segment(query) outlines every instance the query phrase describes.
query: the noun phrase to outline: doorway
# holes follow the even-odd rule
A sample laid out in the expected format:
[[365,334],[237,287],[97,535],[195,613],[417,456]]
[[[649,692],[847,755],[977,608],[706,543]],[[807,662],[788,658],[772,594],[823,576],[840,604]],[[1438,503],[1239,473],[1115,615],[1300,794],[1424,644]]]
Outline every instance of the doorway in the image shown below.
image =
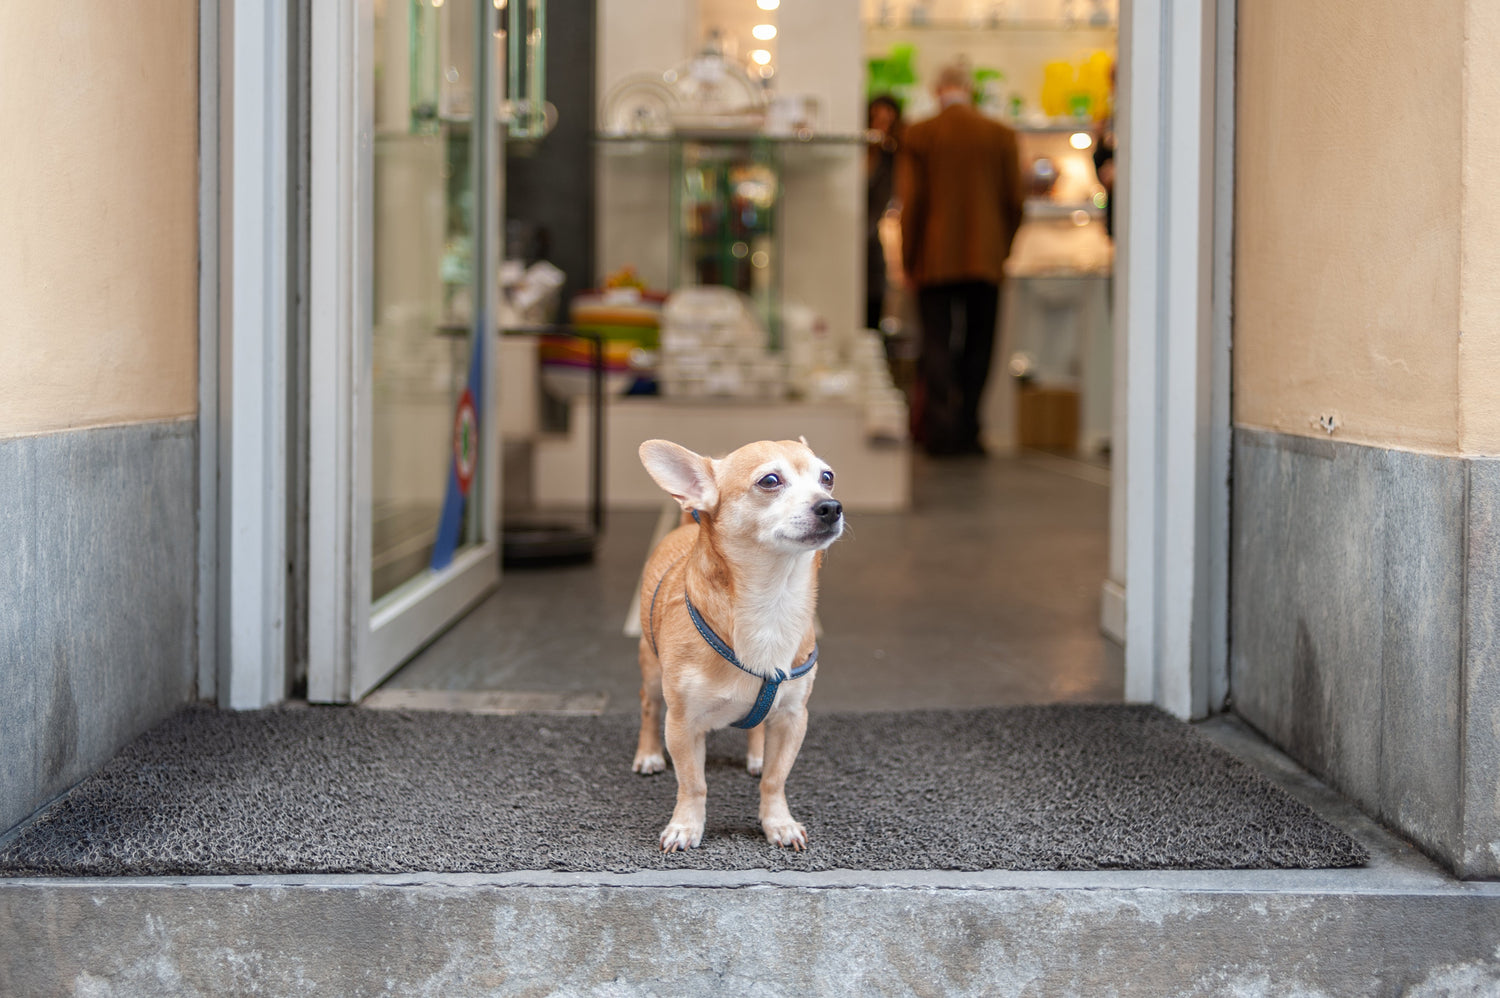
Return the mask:
[[[1220,249],[1227,246],[1229,185],[1213,169],[1232,140],[1232,130],[1202,127],[1232,110],[1233,2],[1224,0],[1213,9],[1168,12],[1131,3],[1122,12],[1122,50],[1144,70],[1121,75],[1142,120],[1121,123],[1126,155],[1122,168],[1147,197],[1121,201],[1122,240],[1132,248],[1131,286],[1117,281],[1116,324],[1129,331],[1130,386],[1125,433],[1116,433],[1115,471],[1129,465],[1131,517],[1117,516],[1113,537],[1131,536],[1130,591],[1133,595],[1126,670],[1128,699],[1160,703],[1183,716],[1199,716],[1214,704],[1223,660],[1222,594],[1213,591],[1227,547],[1216,540],[1215,524],[1227,521],[1227,496],[1213,473],[1227,450],[1221,370],[1227,372],[1227,294],[1220,285]],[[354,334],[369,307],[355,289],[373,264],[357,257],[355,233],[370,225],[346,193],[332,198],[315,196],[320,183],[336,192],[353,191],[361,170],[359,120],[374,99],[356,92],[355,52],[369,52],[374,4],[351,1],[314,10],[316,49],[335,52],[315,75],[315,114],[334,127],[314,127],[314,136],[339,135],[335,170],[314,171],[314,236],[340,241],[338,253],[313,253],[313,291],[333,289],[314,300],[314,383],[345,401],[326,412],[350,415],[363,359],[354,357]],[[339,567],[367,558],[350,495],[370,495],[348,416],[313,415],[313,471],[332,480],[320,490],[314,482],[310,532],[326,569],[310,586],[311,620],[332,621],[310,638],[310,657],[330,662],[327,685],[312,684],[317,698],[348,699],[353,662],[375,628],[359,570]],[[481,557],[454,605],[426,599],[425,583],[414,602],[437,611],[387,647],[417,649],[493,585],[492,560]],[[401,658],[386,657],[368,678],[372,684]],[[332,340],[318,336],[319,322],[345,330]],[[1197,143],[1172,143],[1171,136],[1191,130]],[[496,482],[497,462],[491,461],[484,480]],[[481,545],[494,536],[491,524],[483,523]],[[1198,264],[1183,269],[1168,266],[1177,259]],[[1174,210],[1166,212],[1159,198],[1169,197]],[[495,434],[480,434],[493,447]]]

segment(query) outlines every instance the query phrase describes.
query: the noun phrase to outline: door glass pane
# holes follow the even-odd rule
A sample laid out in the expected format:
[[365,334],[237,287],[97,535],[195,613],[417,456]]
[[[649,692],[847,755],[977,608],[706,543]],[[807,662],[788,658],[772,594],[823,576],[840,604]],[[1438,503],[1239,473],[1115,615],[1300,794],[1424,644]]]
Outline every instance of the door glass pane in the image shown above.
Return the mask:
[[373,165],[373,221],[371,545],[372,598],[378,601],[407,583],[446,566],[455,550],[479,542],[481,503],[477,413],[479,406],[474,321],[476,297],[471,123],[475,0],[374,0],[375,77]]

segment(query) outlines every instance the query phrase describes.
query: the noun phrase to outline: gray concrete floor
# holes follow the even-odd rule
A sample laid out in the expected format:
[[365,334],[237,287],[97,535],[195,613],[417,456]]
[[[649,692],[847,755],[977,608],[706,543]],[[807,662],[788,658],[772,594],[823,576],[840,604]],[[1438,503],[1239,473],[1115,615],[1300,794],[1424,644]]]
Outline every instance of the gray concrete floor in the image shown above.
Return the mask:
[[[1108,473],[1098,466],[1043,455],[945,461],[916,460],[913,509],[901,514],[851,514],[848,533],[832,549],[824,568],[820,595],[821,654],[814,710],[863,710],[1077,701],[1118,701],[1123,695],[1123,652],[1099,632],[1099,601],[1108,555]],[[637,710],[636,640],[623,633],[660,512],[612,512],[595,562],[584,566],[506,571],[500,588],[387,682],[386,689],[604,694],[606,711]]]

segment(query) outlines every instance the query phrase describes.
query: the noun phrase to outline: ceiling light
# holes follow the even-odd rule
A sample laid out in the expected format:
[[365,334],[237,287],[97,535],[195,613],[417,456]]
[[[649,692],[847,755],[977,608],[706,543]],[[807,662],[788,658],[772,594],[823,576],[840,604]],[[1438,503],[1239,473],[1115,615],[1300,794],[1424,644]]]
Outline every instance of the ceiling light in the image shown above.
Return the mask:
[[752,30],[752,34],[757,40],[766,41],[775,38],[777,33],[776,26],[769,24],[756,24]]

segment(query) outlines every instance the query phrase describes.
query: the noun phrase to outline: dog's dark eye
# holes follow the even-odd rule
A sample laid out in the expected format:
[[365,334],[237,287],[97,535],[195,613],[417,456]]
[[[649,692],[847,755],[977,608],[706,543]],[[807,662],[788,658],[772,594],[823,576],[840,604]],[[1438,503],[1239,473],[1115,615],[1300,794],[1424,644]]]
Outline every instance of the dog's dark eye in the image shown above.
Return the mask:
[[820,477],[820,481],[825,489],[831,489],[834,482],[834,475],[832,471],[824,470]]
[[774,490],[780,488],[783,483],[781,477],[777,474],[771,473],[764,476],[756,483],[760,488],[768,490]]

